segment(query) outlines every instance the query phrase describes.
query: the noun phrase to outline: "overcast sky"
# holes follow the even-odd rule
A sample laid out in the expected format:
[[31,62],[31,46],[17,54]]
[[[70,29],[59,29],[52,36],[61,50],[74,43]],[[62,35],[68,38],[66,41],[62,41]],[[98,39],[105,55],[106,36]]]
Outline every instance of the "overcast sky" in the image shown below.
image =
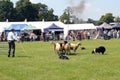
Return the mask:
[[[99,20],[100,17],[106,13],[111,12],[109,13],[113,13],[113,16],[120,16],[120,0],[29,0],[33,3],[39,3],[39,2],[47,5],[49,9],[50,8],[53,8],[54,10],[54,14],[60,16],[68,6],[75,7],[79,6],[80,8],[79,4],[80,6],[81,4],[80,5],[81,1],[84,1],[84,5],[83,5],[84,7],[82,11],[82,12],[77,13],[78,16],[80,13],[80,17],[84,19],[84,20],[88,20],[86,19],[90,18],[95,20]],[[14,3],[17,3],[15,2],[19,0],[10,0]]]

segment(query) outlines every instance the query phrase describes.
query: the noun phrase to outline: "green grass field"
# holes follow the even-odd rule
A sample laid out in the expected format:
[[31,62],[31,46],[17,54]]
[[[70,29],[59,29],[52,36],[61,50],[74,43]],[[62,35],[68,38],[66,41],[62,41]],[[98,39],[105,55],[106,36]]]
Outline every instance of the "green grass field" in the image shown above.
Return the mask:
[[[0,80],[120,80],[120,40],[118,39],[113,39],[109,40],[85,40],[81,41],[83,47],[86,47],[86,50],[80,50],[80,46],[77,51],[77,55],[69,55],[67,56],[71,59],[67,60],[62,60],[58,58],[57,54],[54,53],[53,49],[53,45],[50,44],[50,42],[41,42],[43,41],[37,42],[30,42],[20,43],[16,43],[16,55],[14,58],[10,57],[10,58],[7,57],[7,53],[4,53],[0,52]],[[91,51],[96,47],[100,46],[101,45],[102,45],[106,47],[106,50],[105,55],[97,54],[95,55],[91,54]],[[79,41],[71,41],[70,42],[76,43]]]

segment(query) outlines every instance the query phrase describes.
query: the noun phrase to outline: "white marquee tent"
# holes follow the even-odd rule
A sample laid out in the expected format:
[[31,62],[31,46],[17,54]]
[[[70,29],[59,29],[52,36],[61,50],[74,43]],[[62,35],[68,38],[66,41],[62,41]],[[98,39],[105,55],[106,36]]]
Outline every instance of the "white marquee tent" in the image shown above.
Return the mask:
[[96,26],[90,23],[86,23],[84,24],[69,24],[67,25],[69,30],[79,30],[92,29],[96,29]]
[[7,22],[0,22],[0,34],[2,32],[8,27],[9,23]]
[[96,29],[96,26],[92,24],[87,23],[89,24],[86,23],[84,24],[67,24],[65,28],[64,26],[64,37],[66,37],[68,33],[69,30],[85,30],[88,29],[86,30],[91,29]]
[[62,28],[63,28],[64,32],[64,37],[66,37],[68,33],[69,30],[79,30],[92,29],[97,29],[95,28],[97,27],[92,24],[65,24],[59,21],[37,21],[33,22],[0,22],[0,26],[1,24],[0,28],[0,32],[5,31],[3,30],[7,27],[9,27],[9,25],[14,24],[26,24],[34,26],[38,29],[41,29],[43,33],[44,28],[46,28],[53,24],[53,23]]
[[53,23],[56,24],[56,25],[61,27],[62,28],[66,27],[64,26],[66,25],[59,21],[44,21],[46,22],[42,21],[41,22],[39,21],[37,22],[28,22],[28,24],[31,24],[33,26],[37,27],[37,28],[42,30],[43,33],[44,29],[45,28],[46,28],[53,24]]

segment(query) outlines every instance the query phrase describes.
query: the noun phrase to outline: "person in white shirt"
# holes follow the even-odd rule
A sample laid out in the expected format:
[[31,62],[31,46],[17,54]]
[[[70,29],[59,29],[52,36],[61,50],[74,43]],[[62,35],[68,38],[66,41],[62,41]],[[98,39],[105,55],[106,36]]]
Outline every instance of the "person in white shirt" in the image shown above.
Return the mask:
[[12,57],[15,57],[15,42],[17,39],[17,38],[14,33],[14,29],[10,29],[12,30],[8,33],[7,39],[8,43],[8,57],[10,57],[11,51],[12,49]]

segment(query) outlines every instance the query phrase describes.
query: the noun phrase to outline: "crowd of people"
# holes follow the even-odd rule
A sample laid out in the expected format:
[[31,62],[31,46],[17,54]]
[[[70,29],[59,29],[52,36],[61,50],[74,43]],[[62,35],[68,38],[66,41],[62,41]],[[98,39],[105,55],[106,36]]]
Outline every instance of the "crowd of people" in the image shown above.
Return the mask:
[[95,31],[97,30],[80,30],[76,31],[69,31],[69,32],[66,38],[68,40],[74,40],[72,41],[79,40],[83,40],[88,39],[86,40],[93,39],[94,38],[97,32]]
[[15,55],[15,43],[16,39],[18,41],[24,42],[25,41],[42,41],[46,42],[52,40],[52,41],[55,40],[53,41],[58,40],[74,40],[72,41],[79,40],[84,40],[97,39],[101,39],[108,40],[112,38],[114,38],[119,39],[120,37],[120,30],[114,29],[108,29],[102,30],[104,29],[96,30],[76,30],[78,31],[74,30],[71,30],[69,31],[67,36],[65,37],[64,38],[64,33],[62,32],[46,32],[46,33],[44,32],[39,34],[39,35],[35,33],[37,32],[28,32],[30,33],[25,32],[21,32],[21,34],[19,34],[19,36],[15,34],[14,29],[11,29],[11,30],[7,35],[4,31],[0,37],[0,41],[7,41],[8,43],[8,49],[9,47],[8,52],[8,56],[9,58],[11,54],[13,58]]
[[[39,34],[39,35],[34,32],[28,32],[30,33],[25,32],[21,32],[19,36],[18,35],[19,40],[23,42],[26,41],[42,41],[46,42],[52,40],[65,40],[63,39],[68,40],[74,40],[72,41],[78,40],[82,40],[97,39],[103,39],[107,40],[113,38],[120,38],[120,30],[112,29],[110,30],[76,30],[78,31],[74,30],[71,30],[69,31],[67,36],[65,37],[64,38],[64,33],[62,32],[46,32],[46,33],[44,32]],[[3,33],[0,37],[0,41],[7,41],[7,35],[4,31]]]
[[104,30],[99,30],[98,33],[98,37],[99,39],[103,39],[108,40],[112,38],[116,38],[119,39],[120,37],[120,30],[112,29],[110,30],[106,30],[102,31]]

